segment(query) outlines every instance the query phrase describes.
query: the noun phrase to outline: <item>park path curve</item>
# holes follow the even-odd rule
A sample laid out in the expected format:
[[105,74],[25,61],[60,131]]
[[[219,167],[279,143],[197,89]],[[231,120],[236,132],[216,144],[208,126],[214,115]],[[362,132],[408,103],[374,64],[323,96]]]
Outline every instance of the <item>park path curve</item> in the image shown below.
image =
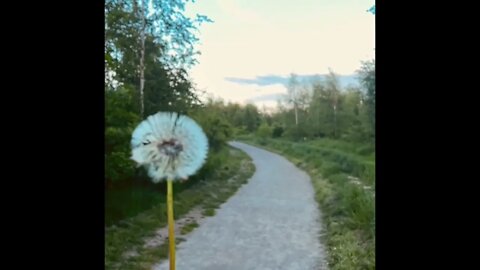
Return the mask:
[[[176,270],[312,270],[327,269],[324,248],[320,241],[321,218],[317,204],[314,198],[314,191],[308,175],[283,157],[271,152],[239,142],[231,142],[230,145],[247,153],[253,160],[256,170],[251,179],[244,185],[226,202],[217,211],[215,216],[207,218],[201,226],[186,236],[186,240],[177,245]],[[168,259],[154,266],[154,270],[168,270]]]

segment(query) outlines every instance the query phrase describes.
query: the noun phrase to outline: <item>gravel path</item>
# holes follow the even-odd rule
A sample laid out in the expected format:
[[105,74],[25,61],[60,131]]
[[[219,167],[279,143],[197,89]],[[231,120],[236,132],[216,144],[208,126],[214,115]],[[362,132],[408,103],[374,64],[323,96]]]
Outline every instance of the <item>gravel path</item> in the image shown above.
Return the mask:
[[[255,173],[246,185],[242,186],[237,193],[219,208],[215,216],[207,218],[201,226],[185,237],[187,241],[180,243],[177,247],[177,270],[294,270],[327,269],[323,246],[320,242],[320,217],[309,176],[284,158],[276,154],[242,143],[232,142],[231,145],[244,151],[251,156],[256,167]],[[155,270],[168,270],[168,259],[155,266]]]

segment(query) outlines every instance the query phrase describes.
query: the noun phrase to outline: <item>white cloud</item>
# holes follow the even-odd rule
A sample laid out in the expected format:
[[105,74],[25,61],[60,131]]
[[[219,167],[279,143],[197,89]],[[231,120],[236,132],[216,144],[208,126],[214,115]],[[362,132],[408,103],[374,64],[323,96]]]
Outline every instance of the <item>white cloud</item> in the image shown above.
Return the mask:
[[[365,11],[373,4],[368,0],[350,1],[325,1],[313,0],[281,1],[203,0],[191,5],[191,13],[197,12],[211,17],[216,23],[202,25],[200,37],[201,45],[197,48],[203,53],[198,58],[199,64],[192,69],[191,76],[200,88],[228,100],[243,102],[261,95],[287,90],[281,85],[271,86],[242,85],[225,81],[225,77],[250,78],[269,74],[286,75],[291,73],[304,74],[326,74],[329,67],[339,74],[353,74],[360,66],[360,61],[374,58],[375,30],[375,16]],[[276,106],[271,101],[268,106]]]

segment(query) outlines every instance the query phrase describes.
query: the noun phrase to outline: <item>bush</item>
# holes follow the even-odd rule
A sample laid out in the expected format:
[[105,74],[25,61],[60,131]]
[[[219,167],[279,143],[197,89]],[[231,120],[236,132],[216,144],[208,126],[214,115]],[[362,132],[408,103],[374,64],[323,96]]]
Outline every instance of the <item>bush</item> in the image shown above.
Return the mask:
[[272,131],[272,130],[266,123],[262,123],[258,128],[256,133],[259,139],[259,143],[263,145],[265,145],[266,144],[266,140],[271,137]]
[[217,151],[233,136],[233,129],[227,121],[216,115],[210,115],[199,113],[196,114],[191,117],[196,120],[206,134],[208,138],[209,143],[209,147]]
[[281,137],[284,131],[283,127],[277,126],[276,125],[273,129],[272,133],[272,137],[275,138]]
[[133,162],[130,158],[129,153],[123,152],[113,152],[106,156],[105,165],[105,176],[109,181],[114,182],[118,182],[122,180],[129,179],[133,177],[135,169],[135,166]]
[[292,139],[296,141],[302,140],[302,142],[304,138],[308,136],[304,126],[298,125],[300,126],[293,126],[288,128],[285,132],[285,136]]

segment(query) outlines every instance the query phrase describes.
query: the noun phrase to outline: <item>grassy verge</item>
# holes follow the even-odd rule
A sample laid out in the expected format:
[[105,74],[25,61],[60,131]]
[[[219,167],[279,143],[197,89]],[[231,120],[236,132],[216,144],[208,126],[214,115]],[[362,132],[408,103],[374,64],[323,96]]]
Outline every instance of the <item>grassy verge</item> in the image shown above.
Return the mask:
[[[144,247],[145,239],[154,236],[155,230],[167,225],[166,203],[163,201],[137,215],[119,222],[107,228],[105,234],[105,269],[150,269],[153,264],[167,257],[168,251],[167,242],[156,248]],[[184,189],[174,187],[174,209],[175,219],[177,219],[195,207],[200,206],[210,214],[214,214],[216,209],[231,196],[235,193],[238,188],[245,183],[254,174],[254,165],[246,154],[234,148],[226,147],[223,154],[224,161],[221,167],[216,169],[212,176],[207,179],[203,179]],[[182,233],[187,233],[196,228],[195,223],[183,228]],[[133,251],[137,256],[125,256],[126,251]],[[164,198],[164,194],[158,196]]]
[[181,233],[182,235],[187,234],[192,231],[200,225],[197,222],[193,222],[188,224],[182,228]]
[[338,173],[342,173],[350,175],[360,179],[363,184],[374,187],[375,171],[375,160],[374,147],[369,145],[362,145],[326,139],[312,140],[304,142],[294,142],[283,139],[260,139],[256,137],[248,136],[242,136],[237,139],[278,150],[285,154],[294,157],[302,158],[306,160],[310,160],[318,168],[323,167],[323,174]]
[[[283,155],[295,164],[309,173],[315,190],[315,197],[321,207],[325,229],[325,233],[321,240],[327,245],[329,266],[331,270],[370,269],[375,269],[375,203],[374,196],[375,184],[374,173],[365,173],[365,166],[373,166],[369,169],[374,172],[374,161],[370,160],[372,153],[366,153],[363,157],[357,153],[352,153],[346,148],[335,149],[326,147],[322,148],[322,142],[307,142],[295,143],[282,140],[268,139],[259,140],[251,137],[245,137],[241,140]],[[352,180],[352,176],[361,177],[360,184]]]

